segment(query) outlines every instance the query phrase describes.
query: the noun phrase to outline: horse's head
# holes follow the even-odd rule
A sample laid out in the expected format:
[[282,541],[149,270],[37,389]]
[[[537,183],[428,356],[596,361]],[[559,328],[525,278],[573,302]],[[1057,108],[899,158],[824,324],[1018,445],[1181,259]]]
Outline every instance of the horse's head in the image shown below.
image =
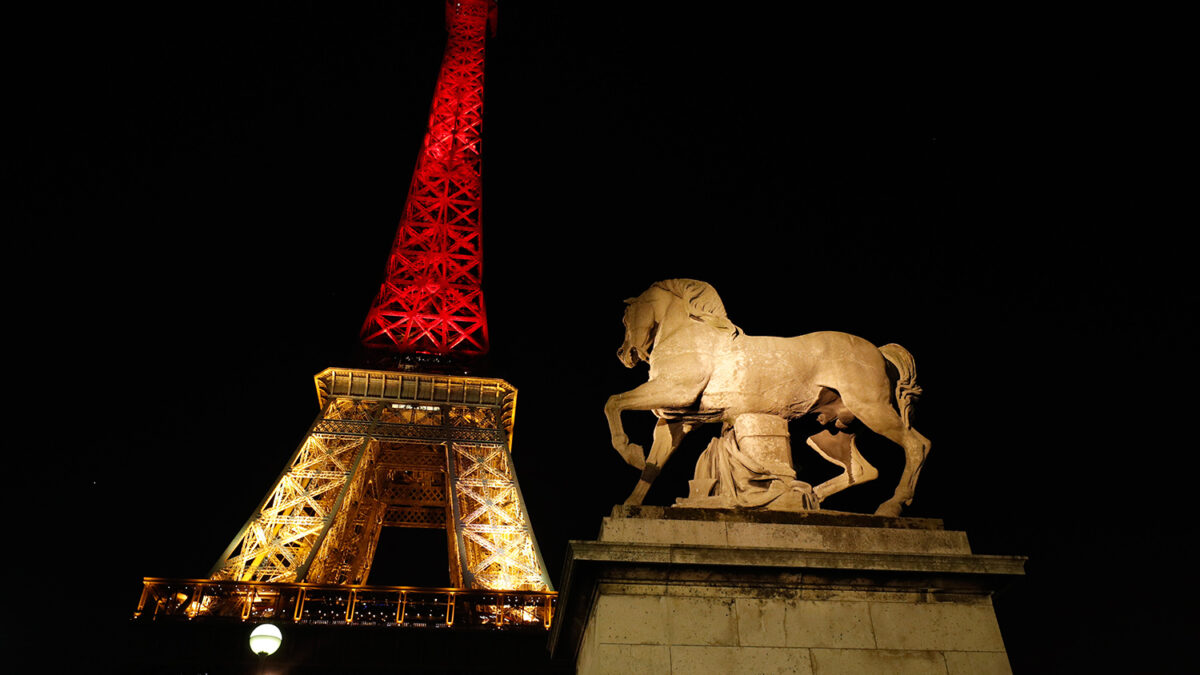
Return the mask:
[[640,361],[648,362],[659,323],[656,298],[649,291],[640,296],[625,300],[627,305],[623,318],[625,329],[624,340],[617,352],[618,359],[628,368],[632,368]]
[[638,297],[625,300],[627,306],[624,317],[625,338],[617,354],[619,360],[627,367],[633,367],[640,361],[648,361],[656,340],[668,340],[679,329],[701,327],[728,338],[737,338],[741,330],[727,319],[723,304],[715,290],[708,283],[687,279],[670,279],[656,283]]

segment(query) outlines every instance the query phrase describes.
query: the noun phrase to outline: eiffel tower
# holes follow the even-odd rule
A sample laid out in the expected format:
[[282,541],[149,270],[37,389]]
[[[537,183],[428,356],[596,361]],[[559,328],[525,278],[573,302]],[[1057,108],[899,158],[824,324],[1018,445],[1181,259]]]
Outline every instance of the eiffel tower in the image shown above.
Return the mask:
[[315,376],[320,413],[270,489],[211,569],[211,581],[362,586],[369,577],[381,531],[386,527],[441,529],[446,532],[450,578],[454,588],[518,591],[552,591],[512,464],[511,451],[517,390],[507,381],[470,374],[489,348],[481,285],[481,218],[480,150],[485,40],[495,23],[495,0],[448,0],[446,7],[447,42],[424,138],[382,284],[362,328],[361,339],[373,368],[329,368]]

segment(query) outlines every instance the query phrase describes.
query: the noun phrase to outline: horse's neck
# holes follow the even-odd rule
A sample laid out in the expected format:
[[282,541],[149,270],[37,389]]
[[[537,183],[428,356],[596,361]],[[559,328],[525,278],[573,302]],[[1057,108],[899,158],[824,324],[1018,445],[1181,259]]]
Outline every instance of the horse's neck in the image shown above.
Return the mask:
[[694,346],[707,346],[720,334],[719,330],[702,322],[692,319],[683,300],[673,296],[671,300],[663,310],[658,330],[653,343],[654,350],[665,344],[668,349],[680,346],[684,343],[689,343]]

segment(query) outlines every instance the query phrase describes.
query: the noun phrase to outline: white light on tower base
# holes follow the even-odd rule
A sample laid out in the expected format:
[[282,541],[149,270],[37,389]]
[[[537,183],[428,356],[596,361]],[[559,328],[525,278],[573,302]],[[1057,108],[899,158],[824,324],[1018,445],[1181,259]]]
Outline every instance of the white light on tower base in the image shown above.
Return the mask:
[[252,652],[264,656],[268,656],[274,653],[279,647],[282,641],[282,635],[280,630],[275,626],[271,624],[263,624],[256,627],[251,633],[249,640],[249,644]]

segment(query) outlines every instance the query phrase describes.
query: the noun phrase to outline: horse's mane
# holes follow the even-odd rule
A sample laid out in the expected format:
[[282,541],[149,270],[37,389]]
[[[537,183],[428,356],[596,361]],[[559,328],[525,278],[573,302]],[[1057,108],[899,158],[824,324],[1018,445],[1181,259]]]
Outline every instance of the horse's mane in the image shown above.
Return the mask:
[[684,300],[690,317],[729,334],[731,338],[741,335],[741,329],[729,321],[722,301],[714,288],[705,282],[689,279],[669,279],[652,284],[651,288],[660,288]]

